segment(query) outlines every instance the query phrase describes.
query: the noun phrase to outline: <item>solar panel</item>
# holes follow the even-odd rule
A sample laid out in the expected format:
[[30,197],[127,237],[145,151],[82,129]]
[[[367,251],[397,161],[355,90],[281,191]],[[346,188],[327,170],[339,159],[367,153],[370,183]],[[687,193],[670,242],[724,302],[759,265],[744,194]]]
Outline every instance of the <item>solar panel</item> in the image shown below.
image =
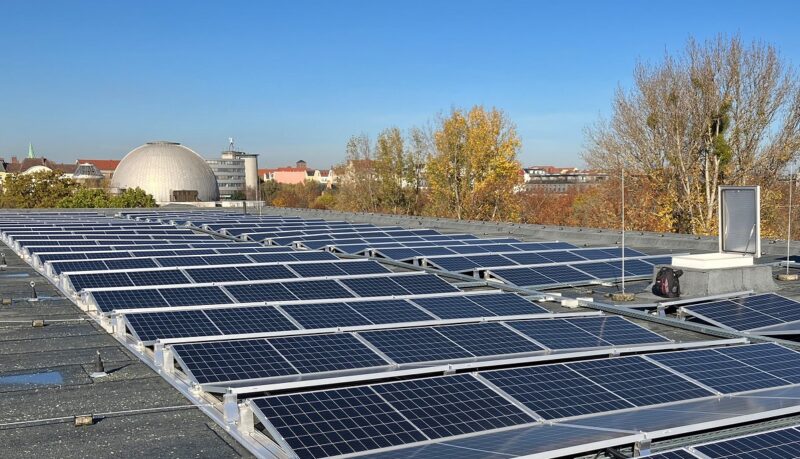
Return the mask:
[[501,316],[548,313],[548,310],[540,306],[536,305],[514,293],[471,295],[466,298],[494,314]]
[[352,335],[342,333],[321,335],[297,336],[282,338],[273,338],[268,341],[301,373],[316,373],[330,371],[386,366],[387,362]]
[[551,263],[551,261],[541,255],[536,253],[526,252],[521,253],[512,253],[504,254],[504,258],[505,257],[509,259],[518,264],[525,265],[540,264]]
[[206,314],[221,331],[225,334],[241,334],[271,332],[291,330],[298,328],[293,324],[276,309],[272,307],[264,306],[251,307],[210,309],[205,310]]
[[364,325],[369,325],[373,323],[344,303],[313,303],[309,304],[281,306],[286,312],[306,329],[341,327]]
[[469,358],[473,355],[468,352],[432,328],[410,328],[363,332],[358,334],[365,338],[382,352],[398,363],[422,362],[465,358]]
[[378,301],[349,302],[348,305],[355,311],[375,324],[381,324],[424,321],[431,320],[435,318],[405,300],[383,300]]
[[340,282],[358,295],[363,297],[376,296],[389,296],[408,295],[409,292],[388,277],[369,277],[365,278],[340,279]]
[[390,278],[410,293],[415,295],[441,293],[458,292],[459,290],[451,284],[434,275],[426,274],[421,275],[405,276],[397,276]]
[[436,330],[466,350],[477,356],[490,356],[541,351],[541,347],[499,323],[491,323],[456,325],[450,326],[436,327]]
[[584,282],[594,279],[589,275],[581,272],[567,265],[557,265],[553,266],[545,266],[533,268],[532,270],[537,273],[545,276],[553,280],[553,283],[562,284],[568,284],[576,282]]
[[219,268],[207,269],[187,269],[186,273],[197,283],[226,282],[240,281],[247,280],[236,267],[217,267]]
[[374,390],[393,406],[407,419],[431,439],[440,438],[530,423],[533,419],[501,396],[470,375],[458,375],[450,377],[428,378],[374,386]]
[[289,270],[286,266],[280,265],[257,266],[242,266],[238,267],[238,271],[248,280],[263,280],[296,278],[297,276]]
[[732,458],[741,459],[795,458],[800,458],[800,432],[796,427],[777,430],[694,446],[693,449],[711,459],[728,459]]
[[77,293],[84,289],[91,288],[121,287],[135,285],[124,272],[100,272],[98,273],[76,274],[69,275],[70,282]]
[[301,277],[319,277],[342,276],[346,274],[343,270],[336,266],[336,263],[329,263],[294,264],[289,267]]
[[222,334],[202,311],[171,311],[169,312],[160,312],[136,314],[129,314],[125,316],[130,326],[140,340],[144,342],[161,339],[200,336],[213,336]]
[[212,286],[205,287],[171,288],[162,288],[158,290],[170,306],[210,305],[225,304],[233,303],[233,301],[225,294],[221,288]]
[[271,301],[292,301],[297,299],[282,283],[268,283],[264,284],[251,284],[229,285],[224,288],[240,303],[247,303]]
[[539,254],[553,262],[559,262],[559,263],[585,260],[585,258],[580,255],[582,251],[577,252],[563,251],[559,251],[555,252],[544,252]]
[[450,297],[414,298],[412,301],[438,317],[442,319],[473,318],[485,317],[493,315],[490,311],[469,300],[466,296],[454,296]]
[[716,349],[697,350],[656,354],[647,356],[657,362],[686,375],[697,381],[722,393],[732,393],[787,385],[789,382],[754,367],[725,354]]
[[546,320],[518,321],[508,323],[514,328],[547,347],[553,349],[571,349],[609,346],[610,343],[591,333],[573,324],[569,321],[565,319],[548,319]]
[[167,285],[182,284],[188,284],[192,283],[184,274],[177,270],[165,271],[162,270],[158,271],[143,271],[127,272],[128,276],[135,286]]
[[554,419],[635,407],[634,405],[577,373],[565,365],[558,364],[484,372],[480,375],[519,401],[545,419]]
[[[599,279],[609,279],[620,278],[622,274],[621,268],[612,264],[604,262],[597,262],[593,263],[586,263],[575,265],[576,268],[593,276]],[[652,269],[651,265],[650,269]]]
[[594,335],[615,346],[664,342],[668,341],[666,338],[647,329],[618,316],[604,316],[602,317],[595,317],[567,319],[570,323]]
[[226,341],[174,345],[173,349],[183,364],[183,369],[190,374],[200,384],[245,380],[297,374],[298,373],[265,339],[252,340]]
[[642,406],[711,396],[715,394],[692,383],[683,378],[637,356],[619,358],[595,360],[571,363],[567,365],[573,370],[590,379],[599,385],[637,406]]
[[337,266],[346,273],[350,275],[356,275],[375,274],[388,273],[391,271],[379,263],[369,260],[371,261],[359,262],[341,263]]
[[688,306],[683,308],[689,312],[698,314],[713,321],[736,330],[749,330],[796,321],[800,320],[800,303],[796,301],[777,295],[769,293],[736,299],[724,300]]
[[428,438],[369,387],[349,388],[254,399],[253,403],[272,424],[298,456],[306,458],[318,458],[345,454],[423,441]]
[[342,298],[350,298],[354,296],[346,290],[334,280],[312,280],[301,282],[288,282],[283,285],[297,297],[302,300]]
[[523,287],[530,286],[546,285],[553,284],[553,280],[529,268],[506,268],[504,269],[494,269],[489,271],[495,276],[511,284]]
[[92,296],[98,308],[105,313],[115,310],[126,309],[164,307],[169,305],[157,289],[142,289],[140,290],[118,290],[100,291],[92,292]]
[[133,269],[156,268],[157,266],[153,260],[145,258],[131,258],[129,259],[125,259],[105,260],[104,262],[109,270]]
[[647,459],[696,459],[698,457],[683,449],[678,450],[674,450],[646,456]]
[[800,353],[775,344],[765,343],[765,344],[746,346],[741,346],[719,349],[720,353],[763,371],[767,372],[791,383],[800,383]]
[[301,252],[296,252],[292,254],[296,261],[334,261],[339,259],[335,255],[329,252],[319,251],[303,251]]

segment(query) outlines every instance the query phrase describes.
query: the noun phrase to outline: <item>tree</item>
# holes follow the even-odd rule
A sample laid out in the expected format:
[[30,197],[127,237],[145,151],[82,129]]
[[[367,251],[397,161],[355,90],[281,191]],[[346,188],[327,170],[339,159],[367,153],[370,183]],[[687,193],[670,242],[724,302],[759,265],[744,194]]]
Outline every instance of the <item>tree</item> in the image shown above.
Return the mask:
[[375,163],[369,138],[364,134],[351,137],[347,143],[345,163],[335,166],[335,172],[338,178],[339,197],[338,202],[341,210],[364,212],[377,212],[379,208],[376,190],[376,178]]
[[48,170],[27,174],[7,174],[3,182],[3,192],[0,198],[0,206],[7,208],[53,208],[63,199],[71,196],[78,187],[76,181],[64,177],[61,171]]
[[261,195],[261,199],[267,204],[271,204],[278,192],[280,187],[276,181],[272,180],[267,180],[262,182],[260,186]]
[[109,201],[109,207],[118,208],[146,208],[157,207],[157,203],[152,195],[145,192],[142,188],[137,187],[127,189],[115,196],[112,196]]
[[306,208],[311,207],[322,193],[325,186],[309,179],[303,183],[297,184],[282,184],[271,204],[277,207]]
[[429,190],[430,210],[434,215],[466,219],[493,220],[516,220],[519,216],[519,205],[515,195],[516,188],[521,184],[520,167],[516,157],[521,144],[514,127],[503,112],[494,108],[488,111],[481,106],[476,106],[469,110],[453,109],[448,117],[440,119],[434,135],[434,153],[426,163],[426,178]]
[[57,207],[62,208],[106,208],[110,207],[108,194],[105,190],[101,189],[79,187],[71,196],[63,198],[58,202]]
[[771,187],[781,171],[800,148],[800,87],[794,70],[781,60],[774,46],[755,42],[746,47],[738,36],[730,38],[721,36],[702,44],[690,39],[684,51],[674,55],[667,54],[658,65],[637,64],[634,74],[634,85],[630,90],[618,89],[613,103],[611,120],[602,120],[586,130],[588,147],[585,159],[592,167],[617,170],[624,165],[629,174],[648,178],[654,192],[664,196],[662,204],[670,207],[664,217],[672,231],[706,234],[716,231],[717,187],[724,184],[759,184]]
[[233,200],[238,201],[245,200],[246,196],[244,192],[237,190],[232,193],[229,199],[233,201]]

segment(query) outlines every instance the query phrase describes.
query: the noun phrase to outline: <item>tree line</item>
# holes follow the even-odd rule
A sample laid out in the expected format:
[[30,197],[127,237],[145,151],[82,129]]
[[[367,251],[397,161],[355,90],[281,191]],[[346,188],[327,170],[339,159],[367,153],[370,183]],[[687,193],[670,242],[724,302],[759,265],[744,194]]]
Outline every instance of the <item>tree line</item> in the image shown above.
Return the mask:
[[156,207],[156,203],[152,195],[139,188],[128,189],[114,196],[104,189],[86,187],[69,178],[65,177],[62,172],[50,170],[26,174],[13,173],[6,175],[0,183],[0,208],[123,208]]
[[619,173],[626,171],[626,225],[632,230],[705,234],[716,234],[717,188],[721,185],[760,185],[762,189],[762,230],[765,236],[786,237],[787,168],[800,152],[800,81],[796,69],[781,56],[776,46],[761,42],[746,43],[738,36],[719,36],[707,41],[688,40],[684,49],[664,55],[658,62],[639,61],[634,69],[631,87],[619,87],[610,106],[610,115],[585,128],[584,160],[590,168],[607,172],[611,178],[595,186],[576,187],[564,193],[524,190],[517,154],[522,147],[514,125],[501,110],[477,106],[468,110],[456,108],[436,119],[431,129],[413,128],[404,133],[397,128],[386,128],[373,143],[366,135],[352,136],[346,147],[346,161],[335,169],[340,178],[333,192],[312,184],[275,188],[269,201],[277,205],[530,223],[600,227],[619,227],[621,205]]

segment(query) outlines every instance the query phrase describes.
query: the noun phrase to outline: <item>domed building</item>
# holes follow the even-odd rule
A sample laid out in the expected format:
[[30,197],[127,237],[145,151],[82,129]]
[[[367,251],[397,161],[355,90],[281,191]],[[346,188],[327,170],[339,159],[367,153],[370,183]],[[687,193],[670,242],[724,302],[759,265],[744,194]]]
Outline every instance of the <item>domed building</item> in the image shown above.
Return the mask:
[[125,189],[138,187],[153,195],[158,203],[194,201],[217,201],[219,197],[218,185],[213,171],[202,157],[192,150],[178,143],[159,141],[145,144],[133,150],[124,157],[116,168],[111,183],[111,188],[120,191]]

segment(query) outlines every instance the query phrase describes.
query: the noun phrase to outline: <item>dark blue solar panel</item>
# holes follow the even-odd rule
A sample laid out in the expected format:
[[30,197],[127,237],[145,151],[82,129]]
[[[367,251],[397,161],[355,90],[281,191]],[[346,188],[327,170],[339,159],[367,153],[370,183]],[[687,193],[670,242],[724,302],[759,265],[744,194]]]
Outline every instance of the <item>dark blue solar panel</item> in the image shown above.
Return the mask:
[[549,311],[542,307],[534,304],[530,301],[523,298],[516,294],[510,293],[504,293],[500,294],[471,295],[466,298],[497,315],[504,316],[531,314],[548,313]]
[[637,406],[643,406],[713,396],[713,393],[638,356],[620,358],[595,360],[567,364],[571,369],[592,380],[599,385]]
[[685,450],[681,449],[682,450],[676,450],[664,452],[652,455],[644,456],[648,459],[697,459],[697,456],[694,455]]
[[99,309],[103,312],[111,312],[112,310],[142,308],[162,307],[169,306],[157,289],[143,289],[141,290],[119,290],[101,291],[93,292],[92,295]]
[[445,257],[431,258],[427,260],[427,263],[434,265],[440,269],[452,272],[464,272],[469,271],[479,266],[477,262],[473,261],[465,256],[455,256],[451,257]]
[[56,274],[60,274],[64,272],[98,271],[102,271],[107,269],[106,264],[102,261],[79,260],[81,261],[55,261],[51,263],[53,270]]
[[334,261],[339,259],[335,255],[329,252],[319,251],[303,251],[299,252],[294,252],[293,255],[295,260],[300,261]]
[[613,345],[625,345],[667,342],[668,340],[660,335],[650,331],[619,316],[605,316],[601,317],[595,317],[567,319],[570,323],[596,336]]
[[434,439],[529,423],[533,421],[531,417],[470,375],[457,375],[449,377],[429,378],[374,386],[374,390],[386,400],[430,438]]
[[319,263],[297,264],[293,264],[289,265],[289,268],[297,273],[301,277],[319,277],[342,276],[347,274],[334,263],[330,262],[331,263]]
[[146,342],[160,339],[209,336],[220,335],[220,332],[202,311],[171,311],[167,312],[161,312],[134,314],[128,314],[124,317],[128,320],[129,326],[140,340]]
[[105,260],[106,267],[111,270],[134,269],[155,268],[157,266],[153,260],[145,258],[125,258],[127,259],[109,260]]
[[296,261],[296,258],[289,252],[285,252],[283,253],[275,253],[253,254],[249,255],[250,258],[259,263],[270,263],[281,262]]
[[510,325],[543,345],[553,349],[564,349],[585,348],[609,346],[610,343],[591,333],[574,325],[567,320],[563,319],[541,320],[519,321],[509,322]]
[[269,283],[265,284],[254,284],[232,285],[226,286],[225,288],[239,303],[248,303],[272,301],[293,301],[298,299],[289,290],[280,283]]
[[306,329],[342,327],[364,325],[370,325],[372,322],[360,314],[344,303],[311,303],[313,304],[291,305],[281,307]]
[[449,339],[476,356],[488,356],[521,353],[542,351],[541,347],[499,323],[470,324],[436,327],[438,331]]
[[376,324],[380,324],[425,321],[435,319],[407,301],[403,300],[382,300],[378,301],[347,302],[352,309]]
[[685,309],[692,313],[699,314],[708,319],[737,330],[748,330],[752,328],[758,328],[783,323],[781,320],[773,316],[765,314],[729,300],[720,300],[696,305],[686,306]]
[[248,280],[234,267],[220,267],[207,269],[205,268],[187,269],[186,271],[196,283],[227,282]]
[[119,287],[126,286],[132,286],[134,285],[127,275],[121,272],[97,272],[99,273],[77,274],[72,274],[68,276],[75,291],[79,292],[84,289],[91,288]]
[[273,425],[297,455],[303,458],[321,458],[423,441],[428,439],[399,413],[369,387],[356,387],[351,388],[295,394],[254,399],[254,404]]
[[366,332],[358,333],[365,338],[393,360],[398,363],[422,362],[466,358],[472,357],[472,354],[468,352],[431,328],[409,328]]
[[772,343],[766,343],[757,345],[722,348],[717,350],[722,354],[736,359],[744,363],[783,379],[792,383],[800,383],[800,353]]
[[788,428],[736,438],[695,446],[694,450],[712,459],[760,459],[783,458],[800,458],[800,431],[795,428]]
[[421,275],[405,276],[397,276],[390,278],[395,282],[412,294],[416,295],[425,294],[443,293],[458,292],[459,290],[451,284],[445,281],[437,276],[428,274]]
[[247,280],[263,280],[296,278],[297,276],[289,270],[286,266],[280,265],[267,265],[263,266],[242,266],[238,267],[239,272],[247,278]]
[[635,407],[634,405],[577,373],[565,365],[558,364],[485,372],[480,374],[545,419],[554,419]]
[[528,286],[546,285],[553,284],[553,280],[529,268],[504,268],[500,269],[491,269],[491,274],[511,284],[523,287]]
[[213,255],[206,257],[206,260],[209,265],[235,265],[248,264],[252,262],[248,259],[246,255]]
[[171,306],[209,305],[228,304],[233,302],[223,291],[220,287],[213,286],[205,287],[171,288],[160,288],[159,291]]
[[321,335],[297,336],[282,338],[273,338],[268,341],[301,373],[316,373],[330,371],[386,366],[387,362],[352,335],[343,333]]
[[468,245],[448,245],[448,248],[454,252],[462,254],[473,254],[486,253],[487,251],[482,246]]
[[568,262],[585,260],[586,258],[580,255],[583,253],[580,251],[571,252],[567,251],[558,251],[554,252],[543,252],[539,254],[552,261],[561,263]]
[[442,319],[471,318],[477,318],[495,315],[493,313],[469,300],[466,296],[455,296],[451,297],[415,298],[413,302]]
[[585,282],[593,279],[594,278],[569,266],[563,265],[557,265],[555,266],[545,266],[533,268],[536,273],[543,275],[553,280],[552,283],[563,284],[568,284],[576,282]]
[[551,263],[551,261],[536,253],[529,253],[523,252],[521,253],[512,253],[504,254],[505,257],[520,265],[525,265],[540,264]]
[[354,296],[333,280],[308,280],[310,281],[288,282],[283,285],[293,294],[301,300],[326,299],[331,298],[350,298]]
[[382,256],[389,259],[398,260],[404,260],[411,259],[417,256],[421,256],[421,253],[414,249],[408,248],[386,248],[378,250],[378,255]]
[[788,385],[788,381],[781,379],[713,349],[705,349],[649,355],[652,359],[722,393],[730,393]]
[[[574,265],[574,267],[582,271],[599,279],[611,279],[620,278],[622,273],[620,267],[604,262],[596,262],[594,263],[583,263]],[[652,266],[650,268],[652,271]]]
[[369,277],[365,278],[342,279],[339,281],[360,296],[364,297],[375,296],[390,296],[407,295],[410,293],[388,277]]
[[550,249],[569,249],[576,248],[578,247],[574,245],[569,243],[563,242],[544,242],[540,244]]
[[142,271],[128,272],[128,276],[135,286],[167,285],[184,284],[188,284],[192,283],[184,274],[176,270],[165,271],[161,270],[157,271]]
[[293,324],[277,310],[273,307],[267,306],[256,306],[253,307],[209,309],[205,310],[206,314],[221,331],[225,334],[244,334],[294,330],[298,328]]
[[201,266],[210,264],[205,260],[209,257],[197,256],[183,256],[179,257],[159,257],[154,260],[160,265],[164,267],[195,266]]
[[228,341],[173,345],[173,350],[182,361],[184,370],[190,373],[199,384],[254,379],[297,374],[297,371],[264,339],[253,340]]
[[350,275],[355,275],[378,274],[391,272],[382,265],[374,261],[366,261],[364,262],[359,262],[339,263],[338,267],[346,273]]

